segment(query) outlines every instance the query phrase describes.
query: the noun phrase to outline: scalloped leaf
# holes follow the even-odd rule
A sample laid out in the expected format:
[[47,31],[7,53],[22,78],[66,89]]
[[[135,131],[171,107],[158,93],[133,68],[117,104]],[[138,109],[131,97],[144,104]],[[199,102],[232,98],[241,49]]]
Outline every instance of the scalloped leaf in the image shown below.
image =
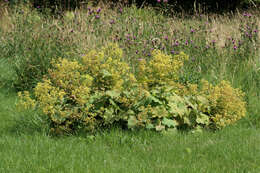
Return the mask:
[[154,129],[155,128],[153,124],[150,123],[146,125],[146,129]]
[[108,90],[107,92],[106,90],[106,95],[110,96],[112,98],[118,98],[120,96],[120,92],[113,90]]
[[137,120],[135,116],[130,116],[128,120],[128,124],[127,122],[128,128],[131,128],[129,129],[136,127],[137,123]]
[[176,120],[169,119],[164,117],[162,121],[162,124],[166,126],[167,127],[175,127],[179,124],[176,122]]
[[208,125],[209,123],[209,117],[205,114],[201,113],[197,116],[196,121],[197,123],[202,124]]

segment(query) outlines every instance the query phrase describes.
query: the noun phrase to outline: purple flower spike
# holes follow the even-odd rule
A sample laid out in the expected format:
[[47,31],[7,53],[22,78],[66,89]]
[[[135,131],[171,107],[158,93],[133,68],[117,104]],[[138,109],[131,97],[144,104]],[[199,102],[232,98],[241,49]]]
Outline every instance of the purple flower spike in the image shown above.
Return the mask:
[[194,33],[196,31],[193,29],[191,29],[191,33]]
[[101,8],[98,8],[96,12],[99,13],[101,12]]
[[109,23],[111,24],[115,24],[115,20],[112,19],[112,21],[111,19]]
[[120,13],[123,13],[123,9],[121,7],[119,10]]
[[244,12],[246,13],[243,13],[243,16],[247,17],[251,17],[253,15],[249,13]]
[[162,2],[160,1],[162,0],[157,0],[158,3]]
[[235,51],[237,48],[237,46],[235,44],[233,48]]
[[168,40],[168,36],[165,36],[164,39],[167,40]]
[[96,19],[100,19],[100,16],[98,15],[95,16]]
[[173,50],[171,50],[171,54],[174,54],[176,52]]

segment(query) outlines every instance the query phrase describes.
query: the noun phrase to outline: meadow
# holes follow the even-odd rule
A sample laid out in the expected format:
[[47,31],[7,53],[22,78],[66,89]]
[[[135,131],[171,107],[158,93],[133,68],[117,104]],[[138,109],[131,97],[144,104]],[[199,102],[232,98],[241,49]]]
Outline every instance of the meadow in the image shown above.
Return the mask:
[[[250,172],[255,173],[260,172],[260,108],[259,104],[260,96],[260,61],[259,42],[260,14],[256,11],[238,11],[234,13],[218,14],[196,14],[192,15],[178,14],[169,16],[162,12],[148,7],[139,10],[136,6],[108,8],[104,3],[96,7],[89,5],[84,8],[53,17],[40,12],[25,5],[8,8],[5,4],[1,4],[0,15],[0,128],[0,172],[235,172]],[[17,110],[16,105],[18,101],[17,92],[23,90],[32,91],[36,84],[40,82],[51,66],[51,61],[60,57],[79,60],[89,51],[106,45],[112,42],[117,43],[124,53],[124,60],[130,64],[133,74],[137,69],[137,63],[143,59],[150,60],[152,50],[157,49],[169,55],[177,55],[182,51],[191,57],[184,64],[179,81],[184,84],[189,83],[197,84],[201,79],[205,79],[214,84],[224,80],[230,81],[231,85],[236,88],[240,88],[245,94],[247,112],[245,117],[233,124],[217,131],[203,130],[202,132],[180,131],[159,132],[146,130],[127,130],[114,126],[108,129],[101,129],[94,133],[54,136],[49,133],[49,128],[46,118],[32,111],[22,112]]]

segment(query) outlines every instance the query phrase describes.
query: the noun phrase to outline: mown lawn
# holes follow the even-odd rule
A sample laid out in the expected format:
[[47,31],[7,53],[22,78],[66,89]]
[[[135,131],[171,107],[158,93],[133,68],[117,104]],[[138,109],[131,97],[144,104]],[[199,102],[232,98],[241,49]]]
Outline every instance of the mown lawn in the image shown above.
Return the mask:
[[155,132],[143,131],[127,131],[116,128],[111,130],[97,133],[95,136],[77,136],[55,137],[48,136],[44,133],[19,124],[19,122],[24,123],[14,117],[13,110],[16,97],[14,93],[7,93],[1,90],[0,117],[0,155],[1,159],[0,166],[0,172],[87,172],[182,172],[220,172],[249,172],[256,173],[260,171],[260,130],[254,128],[244,127],[242,122],[219,131],[215,132],[206,132],[194,134],[184,132],[166,133],[160,134]]

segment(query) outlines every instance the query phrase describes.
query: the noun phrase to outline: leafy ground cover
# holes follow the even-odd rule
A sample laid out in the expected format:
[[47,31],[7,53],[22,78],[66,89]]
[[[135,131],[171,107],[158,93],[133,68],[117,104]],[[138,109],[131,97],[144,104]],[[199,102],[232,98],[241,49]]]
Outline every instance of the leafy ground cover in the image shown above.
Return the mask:
[[[141,9],[134,7],[109,9],[104,6],[96,7],[91,7],[73,12],[68,12],[62,17],[47,17],[26,6],[21,6],[11,9],[2,8],[0,23],[0,83],[0,155],[1,159],[0,166],[1,172],[169,172],[260,172],[260,140],[259,131],[260,119],[259,94],[260,81],[259,36],[258,32],[259,24],[259,14],[255,12],[239,12],[235,14],[218,15],[205,15],[174,17],[167,17],[149,8]],[[55,137],[49,135],[45,117],[38,116],[35,112],[20,113],[16,110],[17,96],[16,92],[20,90],[31,90],[47,73],[53,59],[64,58],[81,60],[89,50],[99,48],[112,42],[117,43],[124,52],[124,60],[130,64],[133,73],[137,73],[137,64],[141,59],[149,61],[153,50],[158,49],[166,54],[178,55],[181,50],[190,56],[190,60],[185,63],[179,80],[181,84],[192,83],[196,84],[203,78],[214,84],[227,79],[233,87],[240,88],[245,94],[245,99],[247,103],[247,115],[236,124],[215,132],[205,131],[201,133],[181,132],[172,132],[158,133],[151,131],[126,131],[116,127],[109,130],[102,130],[95,134]]]

